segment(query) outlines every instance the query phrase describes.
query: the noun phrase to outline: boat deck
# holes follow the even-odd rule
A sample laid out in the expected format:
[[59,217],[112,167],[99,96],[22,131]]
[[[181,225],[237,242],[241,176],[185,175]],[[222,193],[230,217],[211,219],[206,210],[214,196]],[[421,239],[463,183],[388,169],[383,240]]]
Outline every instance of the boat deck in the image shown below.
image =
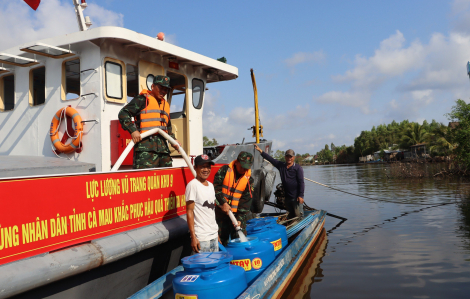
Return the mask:
[[95,172],[95,164],[75,161],[64,159],[58,159],[54,157],[30,156],[4,156],[0,155],[0,178],[15,177],[20,177],[24,176],[62,174],[88,172]]

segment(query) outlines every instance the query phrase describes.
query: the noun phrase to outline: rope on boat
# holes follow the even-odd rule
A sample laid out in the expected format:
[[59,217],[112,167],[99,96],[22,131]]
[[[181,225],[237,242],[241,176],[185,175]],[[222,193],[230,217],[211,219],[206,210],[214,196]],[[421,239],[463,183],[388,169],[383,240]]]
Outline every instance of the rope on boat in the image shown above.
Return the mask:
[[[289,219],[287,219],[288,212],[286,214],[279,216],[279,224],[284,224],[293,220],[295,220],[299,218],[300,217],[296,217]],[[273,203],[268,201],[264,204],[277,208],[275,209],[283,210],[284,208],[275,203]],[[347,220],[348,219],[334,214],[328,213],[326,215],[331,217],[339,219],[343,222]],[[304,202],[303,205],[303,209],[305,210],[312,211],[316,211],[319,210],[311,207],[310,207]]]
[[306,180],[314,183],[334,190],[355,196],[356,196],[372,200],[386,202],[391,203],[402,204],[415,205],[432,206],[436,206],[452,204],[456,203],[457,202],[444,203],[440,204],[432,203],[414,203],[399,201],[394,201],[381,199],[375,198],[370,197],[353,193],[336,188],[317,182],[305,177],[303,178]]

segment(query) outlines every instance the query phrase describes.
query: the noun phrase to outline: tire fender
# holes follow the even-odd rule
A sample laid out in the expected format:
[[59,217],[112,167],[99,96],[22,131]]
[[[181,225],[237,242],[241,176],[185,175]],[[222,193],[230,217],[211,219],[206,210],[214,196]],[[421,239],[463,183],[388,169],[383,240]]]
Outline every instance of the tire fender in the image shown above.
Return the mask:
[[252,191],[253,198],[251,207],[251,211],[254,213],[260,213],[263,211],[265,199],[265,181],[266,171],[263,169],[257,169],[252,172],[252,176],[254,181],[253,184],[253,193]]
[[276,171],[272,170],[266,172],[265,181],[265,200],[266,202],[270,200],[271,195],[273,191],[276,177]]

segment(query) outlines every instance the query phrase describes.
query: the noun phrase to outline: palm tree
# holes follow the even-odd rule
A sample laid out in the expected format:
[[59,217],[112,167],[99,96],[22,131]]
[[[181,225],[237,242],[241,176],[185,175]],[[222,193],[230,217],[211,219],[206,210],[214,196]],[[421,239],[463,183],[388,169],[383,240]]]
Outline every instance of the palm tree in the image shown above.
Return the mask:
[[407,129],[402,137],[402,143],[407,147],[411,146],[416,144],[423,143],[429,138],[429,134],[425,129],[423,125],[419,125],[418,123],[410,123]]
[[442,123],[435,127],[431,134],[429,134],[429,139],[431,144],[430,151],[441,152],[445,153],[447,156],[448,152],[449,152],[453,150],[455,146],[451,141],[450,143],[449,128]]

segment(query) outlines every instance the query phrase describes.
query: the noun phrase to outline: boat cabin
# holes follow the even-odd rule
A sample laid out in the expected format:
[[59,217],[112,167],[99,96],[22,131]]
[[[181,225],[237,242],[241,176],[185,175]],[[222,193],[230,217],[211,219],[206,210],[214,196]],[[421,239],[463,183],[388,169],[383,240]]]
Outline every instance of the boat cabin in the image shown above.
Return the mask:
[[[124,131],[117,120],[119,110],[144,89],[150,89],[154,75],[169,75],[172,89],[166,97],[172,108],[170,115],[173,131],[187,154],[193,156],[203,154],[203,133],[202,129],[204,98],[208,83],[230,80],[238,78],[238,69],[225,63],[190,51],[149,36],[119,27],[101,27],[21,45],[0,51],[0,155],[48,157],[60,156],[71,160],[96,164],[96,171],[109,171],[130,140],[130,134]],[[51,120],[58,110],[71,105],[80,114],[84,128],[81,148],[74,153],[68,155],[55,152],[50,139]],[[67,134],[73,137],[73,125],[70,119],[60,125],[60,135]],[[172,150],[173,166],[186,166],[178,151]],[[130,154],[121,168],[132,168],[132,158]]]

